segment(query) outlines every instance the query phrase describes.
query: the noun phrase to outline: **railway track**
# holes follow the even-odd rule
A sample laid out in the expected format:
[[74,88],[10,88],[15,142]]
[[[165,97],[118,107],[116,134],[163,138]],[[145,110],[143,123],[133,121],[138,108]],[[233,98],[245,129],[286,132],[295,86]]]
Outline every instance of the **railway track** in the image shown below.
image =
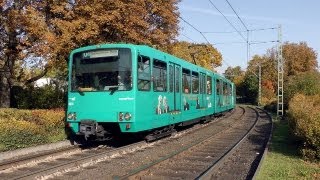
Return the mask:
[[[113,178],[140,178],[157,177],[170,178],[174,177],[179,178],[184,177],[188,179],[193,178],[207,170],[199,168],[203,165],[201,158],[205,157],[207,161],[211,161],[219,156],[218,150],[220,149],[221,153],[226,152],[225,147],[234,143],[230,141],[218,142],[218,137],[224,137],[228,136],[232,139],[238,137],[239,133],[231,131],[237,127],[240,132],[242,119],[255,119],[253,113],[249,114],[244,110],[256,112],[252,109],[244,108],[236,108],[235,112],[229,114],[222,118],[203,125],[197,125],[190,129],[179,132],[172,136],[152,143],[147,143],[143,141],[116,148],[109,147],[105,148],[96,148],[69,155],[69,156],[58,158],[52,161],[41,161],[33,166],[23,166],[19,168],[0,169],[0,179],[47,179],[51,178],[60,179],[83,179],[102,178],[106,179]],[[183,169],[183,165],[192,163],[192,168],[187,171]],[[179,162],[178,156],[185,160],[182,162],[174,165],[174,161]],[[199,153],[193,156],[188,154],[189,150]],[[176,146],[182,139],[185,139],[182,146]],[[167,166],[171,168],[161,171],[155,171]],[[202,147],[202,151],[195,150],[198,146]],[[214,143],[214,148],[207,144]],[[214,156],[209,153],[215,152]]]
[[[114,177],[118,179],[199,179],[250,179],[256,167],[242,168],[241,164],[236,160],[230,160],[231,156],[235,156],[242,157],[241,153],[246,153],[238,151],[236,154],[235,152],[248,137],[249,135],[254,134],[253,131],[257,128],[261,130],[261,127],[257,127],[258,124],[268,126],[264,128],[266,133],[270,133],[270,123],[269,118],[263,115],[264,111],[246,108],[247,113],[239,118],[237,121],[220,133],[193,143],[151,164],[136,169],[123,176]],[[250,165],[253,164],[254,160],[258,161],[259,158],[252,156],[255,154],[246,154],[250,157],[247,163]],[[244,173],[246,175],[242,178],[239,177],[239,172]],[[268,138],[263,132],[259,136]],[[260,149],[263,151],[263,143]],[[240,168],[242,170],[235,170]],[[250,163],[249,161],[253,159]]]

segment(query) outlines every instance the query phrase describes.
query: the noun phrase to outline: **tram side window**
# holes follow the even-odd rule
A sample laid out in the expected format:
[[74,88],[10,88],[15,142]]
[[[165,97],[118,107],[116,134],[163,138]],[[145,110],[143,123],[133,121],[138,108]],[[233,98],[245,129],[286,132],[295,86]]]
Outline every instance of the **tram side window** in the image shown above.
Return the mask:
[[227,93],[227,83],[224,82],[223,85],[223,95],[225,95],[226,97]]
[[190,84],[191,78],[190,74],[190,70],[186,69],[183,68],[182,71],[183,81],[183,85],[182,89],[183,87],[183,92],[187,94],[189,94],[191,89]]
[[153,63],[153,87],[154,91],[167,91],[167,64],[165,62],[158,60],[155,59]]
[[199,74],[196,72],[192,72],[192,93],[194,94],[198,94],[199,92]]
[[138,89],[142,91],[149,91],[150,89],[150,81],[151,77],[150,68],[150,58],[148,57],[139,55],[138,58],[138,67],[137,65],[138,71],[137,69],[138,75]]
[[220,81],[218,78],[216,81],[216,94],[219,95],[220,95]]
[[207,88],[207,94],[210,95],[212,94],[211,87],[212,89],[212,78],[209,76],[207,76],[207,82],[206,80]]

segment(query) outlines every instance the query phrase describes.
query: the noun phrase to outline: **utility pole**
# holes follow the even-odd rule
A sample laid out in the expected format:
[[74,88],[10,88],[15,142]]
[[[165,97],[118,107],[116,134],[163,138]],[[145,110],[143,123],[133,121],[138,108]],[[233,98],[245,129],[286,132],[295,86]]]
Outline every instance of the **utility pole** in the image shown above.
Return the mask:
[[259,64],[259,90],[258,94],[259,92],[258,97],[258,106],[261,106],[261,64]]
[[277,116],[280,117],[278,116],[282,117],[284,112],[283,105],[283,92],[284,94],[283,88],[283,84],[284,66],[282,54],[282,34],[281,25],[279,25],[278,30],[278,53],[277,57],[278,63],[278,85],[277,102]]
[[247,64],[248,66],[249,59],[249,55],[250,53],[249,54],[250,49],[249,45],[250,47],[249,42],[249,30],[247,30]]

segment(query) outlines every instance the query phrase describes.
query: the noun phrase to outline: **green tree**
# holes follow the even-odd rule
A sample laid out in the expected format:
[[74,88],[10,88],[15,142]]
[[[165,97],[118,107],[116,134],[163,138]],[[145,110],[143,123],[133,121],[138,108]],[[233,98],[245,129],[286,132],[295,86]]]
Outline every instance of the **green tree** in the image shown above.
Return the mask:
[[250,73],[246,73],[243,83],[237,88],[239,88],[241,93],[238,95],[242,96],[244,101],[248,103],[256,104],[257,103],[258,91],[258,81],[257,77],[253,75]]
[[310,72],[299,73],[299,75],[294,76],[290,76],[285,87],[284,101],[287,105],[294,96],[296,94],[302,94],[307,96],[320,95],[320,73],[315,71],[308,71]]

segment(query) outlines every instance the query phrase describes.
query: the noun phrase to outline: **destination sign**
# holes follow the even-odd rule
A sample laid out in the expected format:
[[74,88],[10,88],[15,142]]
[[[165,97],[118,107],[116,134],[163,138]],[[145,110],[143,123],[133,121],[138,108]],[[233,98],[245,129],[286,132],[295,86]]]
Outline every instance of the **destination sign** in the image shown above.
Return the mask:
[[118,50],[98,50],[96,51],[91,51],[83,53],[83,58],[94,58],[109,57],[113,57],[118,56]]

